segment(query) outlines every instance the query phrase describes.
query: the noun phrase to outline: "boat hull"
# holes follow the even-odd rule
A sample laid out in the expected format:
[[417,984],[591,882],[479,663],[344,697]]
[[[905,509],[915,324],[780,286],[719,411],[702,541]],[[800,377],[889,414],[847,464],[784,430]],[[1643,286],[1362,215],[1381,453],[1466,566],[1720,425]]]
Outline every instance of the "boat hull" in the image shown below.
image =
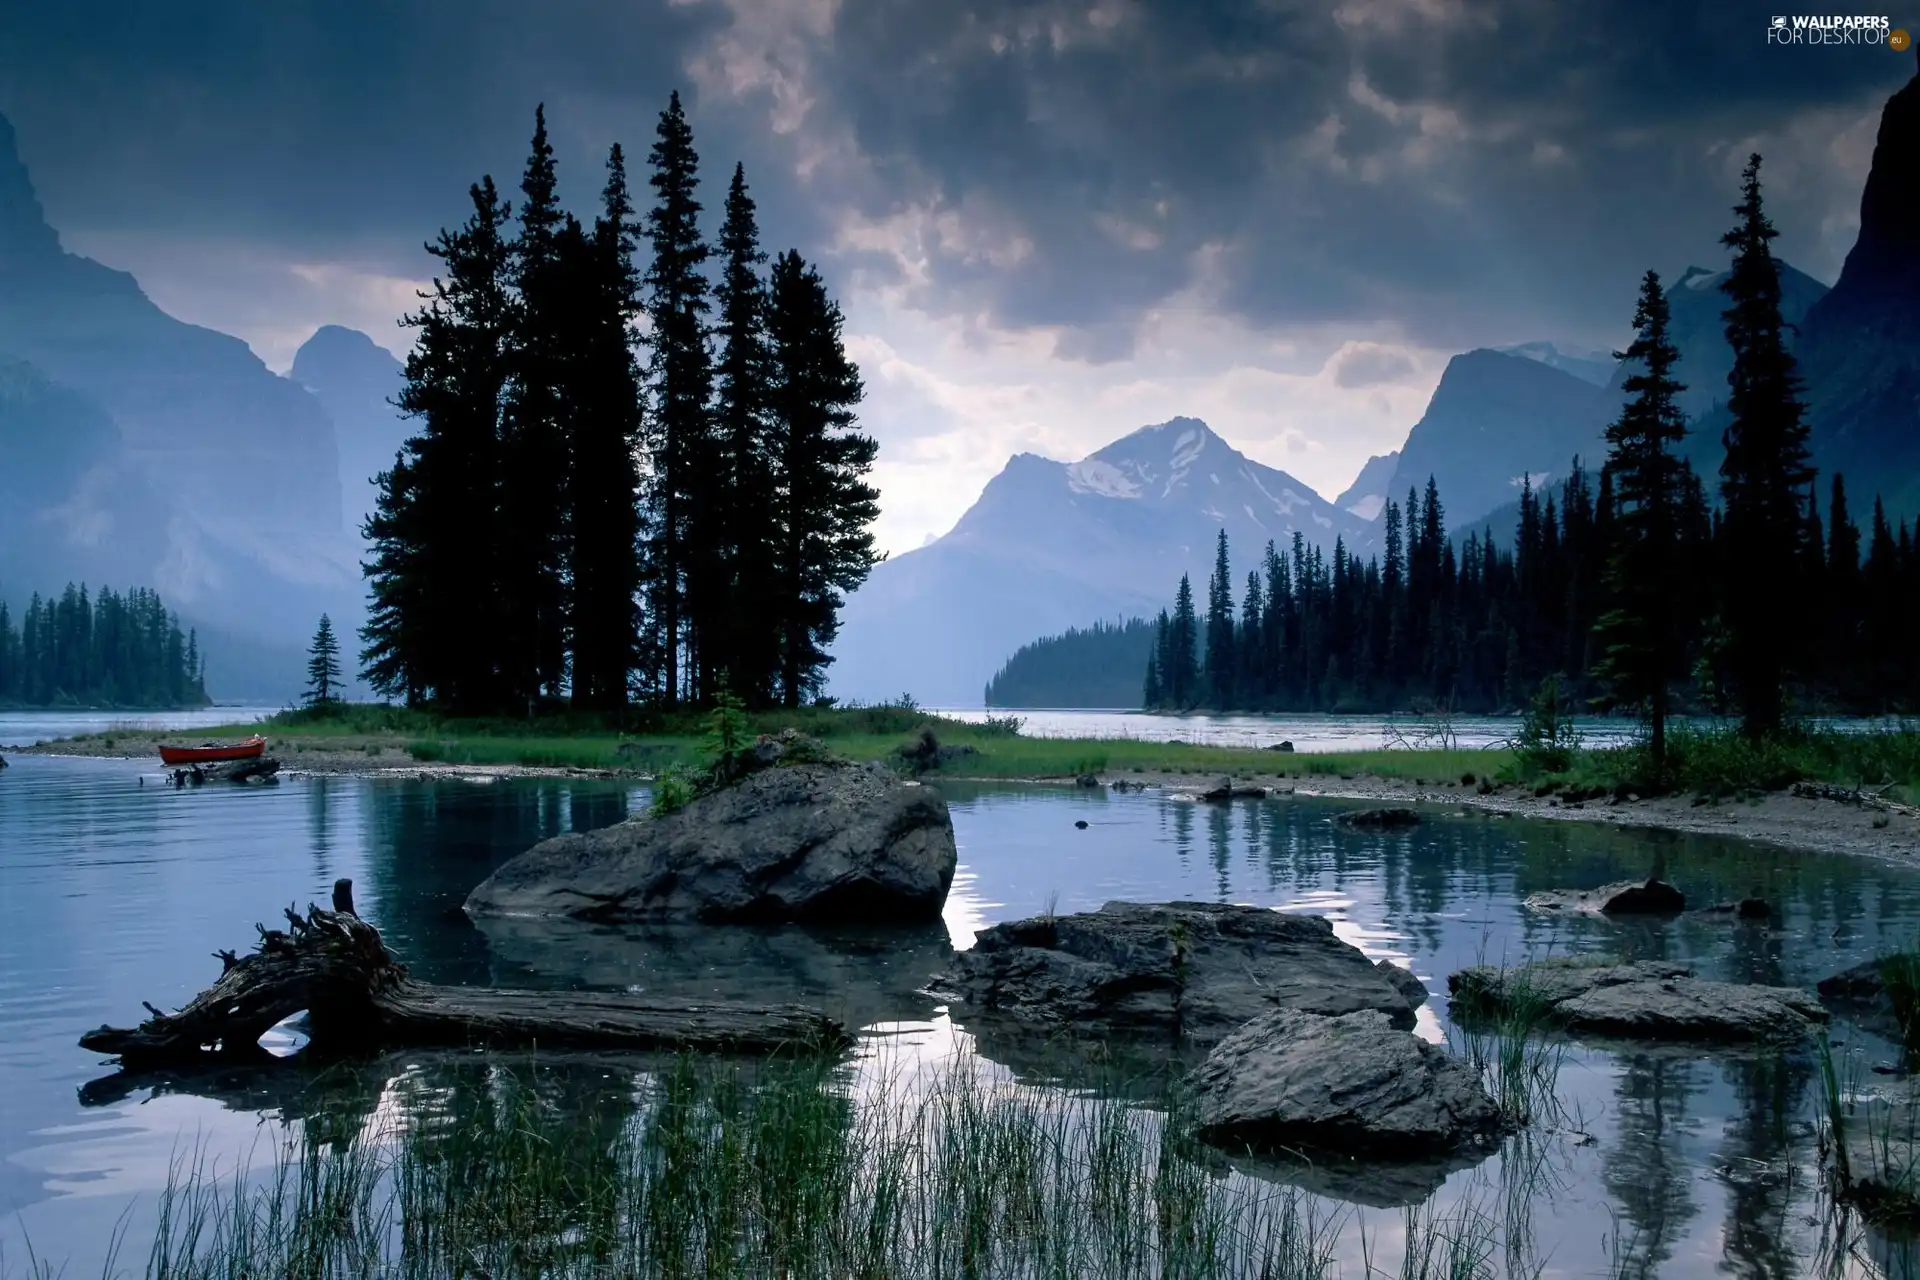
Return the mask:
[[159,753],[164,765],[192,765],[251,759],[262,755],[266,747],[266,739],[257,736],[238,744],[206,745],[191,747],[160,746]]

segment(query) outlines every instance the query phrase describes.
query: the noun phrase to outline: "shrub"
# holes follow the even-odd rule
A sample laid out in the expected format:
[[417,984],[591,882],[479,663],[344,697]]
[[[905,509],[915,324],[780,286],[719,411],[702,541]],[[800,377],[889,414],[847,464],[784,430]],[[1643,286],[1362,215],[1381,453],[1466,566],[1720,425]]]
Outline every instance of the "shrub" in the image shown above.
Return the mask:
[[1572,717],[1571,701],[1563,690],[1560,677],[1556,674],[1544,679],[1530,701],[1514,744],[1515,754],[1523,769],[1530,774],[1560,773],[1568,770],[1581,741]]

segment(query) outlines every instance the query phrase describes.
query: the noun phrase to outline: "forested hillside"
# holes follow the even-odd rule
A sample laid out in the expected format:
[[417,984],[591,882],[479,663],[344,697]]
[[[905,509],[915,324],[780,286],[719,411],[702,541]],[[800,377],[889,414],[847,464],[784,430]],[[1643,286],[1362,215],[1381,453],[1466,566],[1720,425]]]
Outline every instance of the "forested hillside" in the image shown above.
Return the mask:
[[1115,623],[1099,622],[1089,628],[1070,629],[1062,635],[1038,639],[1019,648],[986,686],[984,701],[988,707],[1039,708],[1134,708],[1142,705],[1141,673],[1153,649],[1154,629],[1149,621],[1137,618]]

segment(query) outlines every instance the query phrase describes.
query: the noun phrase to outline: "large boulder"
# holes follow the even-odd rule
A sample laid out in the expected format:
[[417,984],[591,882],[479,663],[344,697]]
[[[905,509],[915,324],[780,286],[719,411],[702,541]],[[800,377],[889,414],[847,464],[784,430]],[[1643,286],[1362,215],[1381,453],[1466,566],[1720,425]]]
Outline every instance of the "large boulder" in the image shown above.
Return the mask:
[[705,922],[906,924],[938,918],[956,868],[956,850],[948,807],[937,792],[875,765],[813,763],[769,768],[662,817],[644,816],[590,833],[570,833],[544,841],[496,870],[465,902],[468,913],[565,916],[600,921],[696,920]]
[[1327,1017],[1282,1009],[1253,1020],[1220,1041],[1189,1078],[1200,1136],[1218,1145],[1262,1151],[1287,1150],[1330,1152],[1346,1159],[1407,1159],[1470,1151],[1487,1152],[1498,1146],[1504,1125],[1502,1114],[1474,1071],[1441,1048],[1396,1028],[1386,1014],[1369,1010]]
[[1529,895],[1523,904],[1530,909],[1612,915],[1661,915],[1682,913],[1686,906],[1684,895],[1672,885],[1657,879],[1651,878],[1643,882],[1620,882],[1589,890],[1545,891]]
[[1557,957],[1509,969],[1482,965],[1450,975],[1449,986],[1457,1016],[1468,1018],[1517,1012],[1578,1034],[1700,1044],[1750,1044],[1800,1039],[1827,1021],[1827,1013],[1815,996],[1797,989],[1703,980],[1684,964],[1657,960],[1612,964]]
[[1253,1018],[1283,1008],[1330,1017],[1363,1010],[1380,1012],[1395,1026],[1411,1028],[1426,991],[1411,974],[1398,974],[1389,962],[1372,963],[1357,949],[1337,938],[1327,920],[1254,907],[1190,902],[1147,904],[1112,902],[1095,912],[1033,918],[996,925],[980,933],[971,950],[959,953],[937,984],[965,1006],[1027,1025],[1040,1032],[1141,1033],[1196,1044],[1212,1043]]

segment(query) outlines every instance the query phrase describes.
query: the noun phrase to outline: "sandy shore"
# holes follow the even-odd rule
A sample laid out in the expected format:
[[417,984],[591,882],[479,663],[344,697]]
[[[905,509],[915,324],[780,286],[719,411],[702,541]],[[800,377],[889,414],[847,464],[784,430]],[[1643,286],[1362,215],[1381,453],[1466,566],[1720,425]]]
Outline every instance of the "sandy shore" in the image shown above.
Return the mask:
[[[1920,816],[1839,801],[1773,793],[1757,797],[1703,802],[1684,796],[1629,800],[1595,800],[1569,804],[1510,784],[1483,795],[1472,785],[1409,782],[1367,775],[1344,778],[1293,778],[1271,775],[1237,780],[1236,786],[1262,786],[1274,793],[1403,804],[1416,802],[1453,805],[1486,813],[1733,837],[1790,849],[1869,857],[1908,864],[1920,858]],[[269,748],[286,775],[404,776],[477,780],[521,777],[644,778],[638,773],[577,768],[420,762],[395,745],[330,745],[283,738]],[[13,753],[151,759],[159,770],[155,746],[160,734],[113,734],[110,747],[101,736],[39,744]],[[1148,772],[1100,778],[1101,783],[1141,784],[1172,794],[1192,794],[1220,781],[1206,776]],[[1069,779],[1010,779],[1044,785],[1073,785]]]
[[[1920,815],[1882,811],[1863,805],[1775,792],[1756,797],[1702,802],[1686,795],[1632,800],[1592,800],[1568,805],[1555,796],[1537,797],[1530,790],[1509,784],[1483,796],[1474,786],[1422,784],[1371,776],[1302,779],[1269,776],[1237,780],[1235,786],[1264,786],[1278,793],[1403,804],[1422,803],[1449,804],[1486,813],[1730,837],[1796,850],[1862,856],[1909,864],[1920,858]],[[1173,792],[1192,793],[1219,782],[1190,776],[1145,773],[1128,779]]]

